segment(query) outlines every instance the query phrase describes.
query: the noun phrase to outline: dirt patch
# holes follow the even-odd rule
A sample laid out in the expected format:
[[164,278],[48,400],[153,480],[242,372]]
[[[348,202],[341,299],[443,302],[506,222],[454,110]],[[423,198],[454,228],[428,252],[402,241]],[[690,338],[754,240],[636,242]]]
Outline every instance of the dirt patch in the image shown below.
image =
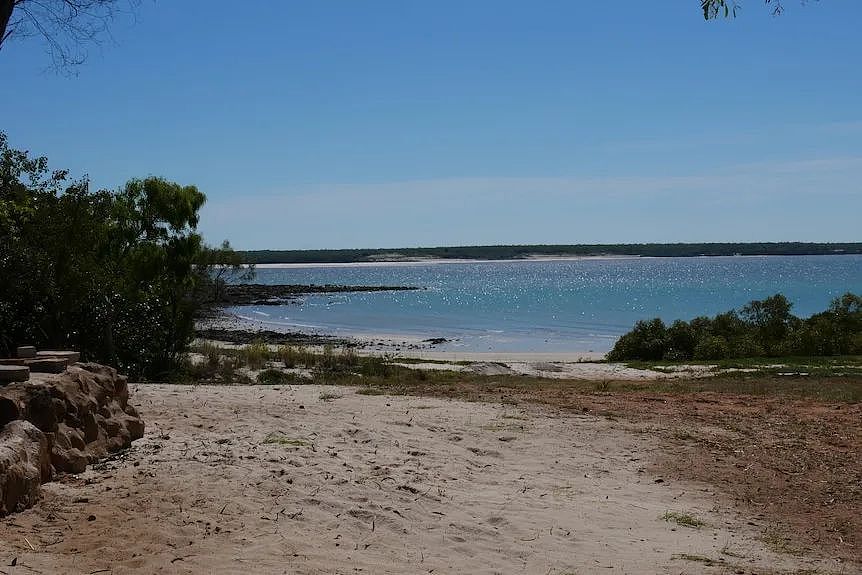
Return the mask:
[[[758,533],[707,488],[650,472],[646,463],[660,445],[655,436],[630,430],[606,418],[531,405],[513,406],[425,398],[359,395],[351,389],[310,385],[221,387],[139,386],[133,399],[148,422],[148,435],[117,457],[45,487],[46,497],[37,506],[0,523],[0,561],[26,573],[239,573],[554,573],[781,573],[804,569],[837,570],[841,565],[771,551]],[[320,396],[337,393],[343,396],[335,401],[321,401]],[[693,517],[688,526],[666,517]]]
[[[747,520],[775,550],[793,553],[816,554],[862,564],[862,405],[858,403],[707,391],[687,393],[654,391],[647,385],[639,392],[636,384],[627,389],[604,390],[602,383],[595,383],[596,392],[585,391],[584,387],[544,381],[541,385],[492,385],[472,383],[404,388],[405,392],[508,404],[539,403],[553,406],[569,412],[595,414],[622,423],[631,431],[660,437],[665,448],[653,454],[648,469],[667,477],[710,485],[732,499],[744,512]],[[847,382],[837,377],[816,382],[821,386],[841,385]],[[784,378],[777,385],[792,386],[791,378]]]

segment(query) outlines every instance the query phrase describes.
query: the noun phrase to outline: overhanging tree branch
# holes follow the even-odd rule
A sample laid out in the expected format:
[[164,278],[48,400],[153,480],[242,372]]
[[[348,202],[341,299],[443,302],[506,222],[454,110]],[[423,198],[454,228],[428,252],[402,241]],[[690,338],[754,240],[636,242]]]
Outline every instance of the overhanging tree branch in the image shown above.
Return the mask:
[[[740,6],[737,0],[701,0],[701,8],[703,12],[704,19],[709,20],[721,17],[735,17]],[[773,15],[777,16],[783,13],[784,9],[781,0],[764,0],[765,4],[770,8]],[[806,1],[802,0],[803,4]]]
[[85,61],[89,46],[100,44],[104,37],[109,35],[109,24],[120,14],[134,12],[141,0],[0,0],[0,49],[11,39],[42,37],[54,65],[59,69],[68,68]]

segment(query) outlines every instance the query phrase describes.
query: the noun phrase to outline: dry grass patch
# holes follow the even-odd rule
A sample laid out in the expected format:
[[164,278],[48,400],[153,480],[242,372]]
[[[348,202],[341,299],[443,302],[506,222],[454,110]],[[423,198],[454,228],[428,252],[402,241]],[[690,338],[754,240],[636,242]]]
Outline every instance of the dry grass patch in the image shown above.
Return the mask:
[[661,517],[664,521],[671,522],[681,526],[697,529],[705,525],[705,522],[691,514],[669,511],[664,514]]

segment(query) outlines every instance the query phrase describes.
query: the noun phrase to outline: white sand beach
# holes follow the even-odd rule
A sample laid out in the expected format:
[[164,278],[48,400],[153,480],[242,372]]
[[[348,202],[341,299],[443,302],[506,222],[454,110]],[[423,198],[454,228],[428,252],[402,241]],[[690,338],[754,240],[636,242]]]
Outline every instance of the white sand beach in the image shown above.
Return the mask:
[[[0,523],[0,552],[6,573],[101,573],[254,574],[409,573],[763,573],[770,569],[832,568],[831,563],[769,552],[743,517],[707,486],[666,480],[652,473],[649,462],[661,447],[651,435],[604,418],[560,413],[549,408],[495,405],[426,398],[357,395],[353,389],[315,386],[229,387],[134,385],[132,400],[147,423],[147,435],[123,455],[46,486],[43,502]],[[688,514],[705,523],[698,529],[662,519],[668,513]]]

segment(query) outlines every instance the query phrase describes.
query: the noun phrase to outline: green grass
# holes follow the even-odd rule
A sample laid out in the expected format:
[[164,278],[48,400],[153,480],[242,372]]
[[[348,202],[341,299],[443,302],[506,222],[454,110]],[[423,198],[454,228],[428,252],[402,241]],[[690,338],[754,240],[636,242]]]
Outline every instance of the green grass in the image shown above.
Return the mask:
[[258,384],[267,385],[277,385],[300,384],[304,384],[309,382],[309,379],[293,373],[288,373],[278,369],[270,368],[262,371],[257,375],[256,379]]
[[255,370],[261,369],[271,358],[271,352],[268,346],[263,341],[256,341],[239,349],[236,356],[240,359],[241,363]]
[[665,521],[671,522],[681,526],[697,529],[705,525],[705,522],[690,514],[668,511],[660,517]]

